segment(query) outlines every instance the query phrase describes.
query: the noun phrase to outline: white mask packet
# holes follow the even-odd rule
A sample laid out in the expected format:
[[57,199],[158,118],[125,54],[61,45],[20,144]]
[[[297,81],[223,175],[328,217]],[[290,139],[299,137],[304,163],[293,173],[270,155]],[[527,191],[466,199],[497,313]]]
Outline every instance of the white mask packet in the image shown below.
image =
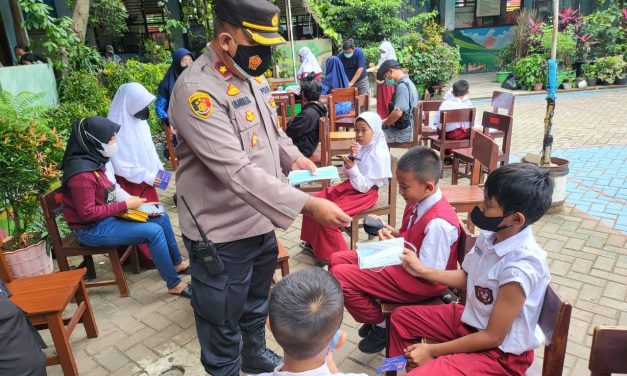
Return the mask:
[[394,265],[401,265],[401,261],[400,257],[403,253],[404,249],[404,239],[400,237],[392,239],[377,242],[357,243],[357,249],[358,261],[360,269],[368,269],[381,268]]

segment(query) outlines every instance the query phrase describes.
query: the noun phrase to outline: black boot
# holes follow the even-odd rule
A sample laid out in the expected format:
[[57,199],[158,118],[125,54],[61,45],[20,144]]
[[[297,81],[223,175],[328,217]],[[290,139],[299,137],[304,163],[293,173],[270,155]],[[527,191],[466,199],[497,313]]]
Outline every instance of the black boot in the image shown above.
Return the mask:
[[283,363],[283,358],[279,356],[266,347],[265,334],[265,327],[263,321],[258,327],[247,332],[242,331],[243,349],[241,353],[242,361],[241,371],[247,374],[255,374],[273,372],[276,367]]
[[361,340],[358,345],[359,350],[364,353],[368,354],[372,354],[377,353],[385,349],[386,343],[386,329],[378,326],[374,325],[369,332],[367,337]]
[[372,324],[364,324],[359,328],[358,333],[358,335],[362,338],[366,338],[374,325]]

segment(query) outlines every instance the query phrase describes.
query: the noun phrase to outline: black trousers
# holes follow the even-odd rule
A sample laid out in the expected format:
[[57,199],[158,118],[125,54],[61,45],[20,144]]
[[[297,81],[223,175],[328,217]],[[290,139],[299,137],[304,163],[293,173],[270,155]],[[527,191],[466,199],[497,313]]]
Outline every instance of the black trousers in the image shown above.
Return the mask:
[[221,258],[225,266],[224,272],[217,275],[209,275],[202,262],[192,251],[192,242],[184,237],[184,243],[189,253],[190,258],[193,292],[191,303],[194,310],[197,332],[201,348],[201,362],[208,373],[215,376],[227,376],[238,375],[242,364],[240,355],[242,348],[241,333],[264,327],[268,311],[268,296],[278,254],[278,250],[275,233],[273,231],[266,234],[231,242],[215,244]]

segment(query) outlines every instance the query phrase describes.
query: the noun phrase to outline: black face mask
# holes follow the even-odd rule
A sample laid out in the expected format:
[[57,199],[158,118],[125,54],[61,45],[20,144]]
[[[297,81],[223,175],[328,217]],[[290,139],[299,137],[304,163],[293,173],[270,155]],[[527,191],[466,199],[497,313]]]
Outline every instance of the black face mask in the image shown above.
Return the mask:
[[237,46],[235,57],[231,56],[237,68],[243,75],[248,76],[257,77],[262,75],[269,69],[271,64],[272,50],[271,46],[258,45],[252,46],[245,46],[237,44],[233,38],[231,38]]
[[483,230],[494,232],[499,232],[512,226],[508,226],[498,227],[502,222],[506,216],[498,217],[486,217],[480,209],[479,206],[475,206],[470,214],[471,221],[478,227]]
[[140,120],[147,120],[149,117],[149,108],[148,106],[146,107],[135,114],[134,117],[135,117]]

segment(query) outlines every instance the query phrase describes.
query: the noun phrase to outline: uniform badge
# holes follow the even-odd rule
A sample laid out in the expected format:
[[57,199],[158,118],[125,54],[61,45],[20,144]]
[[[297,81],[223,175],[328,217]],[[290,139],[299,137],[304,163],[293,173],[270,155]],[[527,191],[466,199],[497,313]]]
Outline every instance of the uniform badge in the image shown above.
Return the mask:
[[256,70],[262,63],[263,62],[260,56],[258,55],[254,55],[249,58],[249,69],[254,70]]
[[256,147],[256,146],[258,142],[258,136],[256,132],[253,132],[252,136],[251,137],[251,145],[253,148]]
[[252,122],[255,118],[256,116],[254,112],[252,111],[247,111],[245,117],[246,115],[246,119],[248,122]]
[[208,93],[204,92],[196,92],[189,97],[188,101],[191,109],[194,114],[199,117],[203,119],[208,119],[213,111],[212,102],[210,97]]
[[231,76],[232,74],[228,69],[225,64],[221,61],[216,61],[214,64],[214,68],[219,74],[223,76],[223,78],[227,78]]
[[230,96],[234,96],[239,94],[240,92],[238,88],[231,84],[230,83],[227,89],[227,94]]
[[273,16],[272,21],[272,25],[275,27],[277,27],[279,23],[279,13],[277,13]]
[[478,300],[485,305],[489,305],[493,303],[494,301],[493,293],[491,289],[482,287],[480,286],[475,286],[475,295],[477,299]]
[[262,84],[263,82],[263,77],[261,76],[258,76],[256,77],[253,78],[259,83]]
[[269,101],[269,103],[272,108],[276,108],[276,103],[274,99],[272,98],[270,98]]

